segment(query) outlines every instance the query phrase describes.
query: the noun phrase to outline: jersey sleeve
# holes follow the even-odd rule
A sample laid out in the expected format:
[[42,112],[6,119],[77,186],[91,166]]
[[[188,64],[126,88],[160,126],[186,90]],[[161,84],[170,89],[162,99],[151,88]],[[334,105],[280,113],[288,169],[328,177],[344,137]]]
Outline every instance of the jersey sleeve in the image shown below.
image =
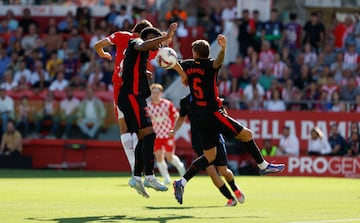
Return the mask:
[[129,32],[122,31],[118,31],[118,32],[113,33],[107,37],[108,41],[112,43],[112,44],[117,46],[122,45],[127,45],[127,41],[123,41],[126,40],[128,40],[132,38],[133,38],[133,34]]
[[170,100],[169,102],[169,116],[171,120],[172,126],[173,126],[178,115],[178,112],[176,108],[172,102]]

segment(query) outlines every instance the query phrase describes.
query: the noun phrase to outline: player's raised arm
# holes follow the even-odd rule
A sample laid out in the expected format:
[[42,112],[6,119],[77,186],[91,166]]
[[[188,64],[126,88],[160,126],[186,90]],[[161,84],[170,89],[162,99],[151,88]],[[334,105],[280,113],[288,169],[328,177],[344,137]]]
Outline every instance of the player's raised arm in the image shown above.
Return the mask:
[[[149,51],[159,47],[159,45],[163,42],[168,40],[172,38],[176,30],[177,26],[177,24],[175,23],[171,23],[173,24],[170,24],[169,30],[166,35],[162,35],[159,37],[154,38],[146,40],[142,43],[138,45],[135,46],[135,50],[140,51]],[[146,29],[142,30],[145,31],[146,31]]]
[[176,71],[177,71],[181,78],[182,83],[186,86],[188,85],[188,80],[187,75],[183,69],[179,62],[177,62],[173,69]]
[[112,45],[112,43],[106,38],[100,40],[95,43],[94,48],[97,53],[100,57],[105,59],[112,60],[112,57],[110,53],[104,51],[104,47]]
[[219,34],[217,38],[217,42],[220,47],[221,47],[215,60],[213,64],[213,68],[217,69],[220,68],[224,60],[226,47],[227,40],[225,36],[221,34]]

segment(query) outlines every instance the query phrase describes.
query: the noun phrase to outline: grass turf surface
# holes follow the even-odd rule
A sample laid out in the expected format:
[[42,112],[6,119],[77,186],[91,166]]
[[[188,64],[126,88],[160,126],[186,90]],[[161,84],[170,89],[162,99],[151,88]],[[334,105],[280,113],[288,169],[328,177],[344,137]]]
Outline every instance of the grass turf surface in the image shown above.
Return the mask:
[[169,192],[157,192],[148,188],[147,190],[151,197],[147,199],[142,197],[127,185],[130,174],[94,172],[68,171],[0,170],[0,222],[9,223],[35,222],[54,223],[130,222],[169,223],[179,222],[183,223],[188,222],[232,222],[260,223],[295,222],[317,223],[334,222],[360,222],[360,179],[332,178],[238,176],[235,180],[241,187],[246,196],[245,204],[229,207],[224,207],[226,200],[212,184],[208,176],[197,176],[186,186],[184,196],[184,205],[179,205],[174,198],[172,186],[169,186]]

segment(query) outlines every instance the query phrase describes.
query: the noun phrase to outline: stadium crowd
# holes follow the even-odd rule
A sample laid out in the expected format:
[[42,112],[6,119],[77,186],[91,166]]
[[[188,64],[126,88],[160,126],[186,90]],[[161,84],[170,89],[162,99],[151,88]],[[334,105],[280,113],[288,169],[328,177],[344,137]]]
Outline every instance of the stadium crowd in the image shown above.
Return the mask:
[[[92,94],[100,102],[111,101],[113,62],[100,59],[93,49],[94,43],[117,30],[130,31],[134,24],[141,19],[147,19],[162,30],[166,30],[169,23],[176,21],[179,25],[177,37],[173,39],[172,46],[181,58],[186,50],[191,50],[190,46],[181,46],[183,39],[190,35],[187,28],[191,26],[201,27],[203,38],[213,41],[219,33],[225,33],[227,29],[234,27],[238,29],[237,40],[239,47],[236,58],[219,70],[218,88],[220,96],[224,98],[227,107],[237,109],[277,111],[291,111],[308,110],[325,112],[336,111],[360,112],[360,14],[348,15],[343,22],[335,22],[331,24],[323,24],[321,13],[312,13],[307,22],[303,24],[297,21],[296,13],[290,13],[287,23],[282,22],[276,9],[272,9],[269,21],[260,21],[260,11],[244,9],[239,17],[235,0],[228,0],[218,4],[214,1],[209,1],[209,8],[200,7],[201,1],[190,7],[175,0],[162,18],[159,12],[147,6],[110,4],[108,13],[103,17],[94,17],[89,7],[78,7],[75,14],[70,10],[63,19],[49,18],[45,25],[34,19],[29,8],[25,8],[21,17],[16,17],[10,9],[0,23],[0,98],[3,130],[8,118],[15,119],[17,124],[28,125],[29,113],[36,114],[36,132],[46,120],[52,120],[53,125],[50,131],[54,134],[58,131],[60,120],[66,120],[71,124],[78,116],[80,110],[76,109],[83,99],[84,104],[88,94]],[[152,62],[153,82],[160,83],[166,88],[177,76],[171,71],[160,69]],[[29,99],[39,99],[45,101],[36,111],[29,111],[33,109],[27,105]],[[99,117],[102,126],[105,112],[94,109],[90,116]],[[91,138],[96,136],[84,129],[85,124],[80,128]],[[25,127],[23,134],[29,135],[29,128]],[[67,138],[68,126],[62,135]],[[58,106],[50,104],[54,100],[58,102]],[[115,54],[114,47],[107,50]],[[90,122],[90,127],[96,123]],[[14,100],[19,102],[14,105]]]

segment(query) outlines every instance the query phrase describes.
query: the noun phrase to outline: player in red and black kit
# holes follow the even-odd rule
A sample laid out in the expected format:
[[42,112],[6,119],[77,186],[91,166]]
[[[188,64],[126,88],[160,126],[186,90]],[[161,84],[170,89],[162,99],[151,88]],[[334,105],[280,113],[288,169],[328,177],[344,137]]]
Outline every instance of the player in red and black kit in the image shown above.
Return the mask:
[[[211,178],[214,184],[220,191],[228,200],[225,206],[236,206],[237,202],[244,203],[245,197],[238,186],[236,185],[233,173],[227,166],[227,156],[225,144],[223,136],[220,134],[217,141],[217,152],[215,160],[210,165],[206,167],[206,171]],[[192,139],[192,147],[198,156],[199,157],[204,154],[197,134],[198,128],[194,127],[193,124],[195,121],[191,113],[191,95],[188,95],[180,100],[180,107],[179,116],[174,124],[174,128],[169,135],[175,135],[177,131],[181,127],[184,122],[186,117],[188,117],[190,122],[191,131]],[[224,177],[234,193],[237,199],[234,198],[225,183],[222,179],[218,174],[218,173]]]
[[[147,185],[159,191],[165,191],[169,188],[158,182],[154,175],[153,169],[154,167],[154,156],[153,152],[154,142],[156,136],[153,129],[151,120],[146,113],[146,109],[147,105],[146,100],[151,94],[146,73],[146,67],[149,55],[149,51],[155,51],[163,41],[171,39],[175,32],[177,25],[174,23],[170,25],[169,32],[164,36],[158,29],[151,27],[146,28],[141,32],[140,37],[130,41],[124,57],[122,80],[123,82],[118,98],[118,104],[119,108],[124,114],[125,121],[129,132],[137,132],[139,140],[135,150],[135,163],[133,176],[128,184],[135,189],[140,194],[145,197],[149,197],[149,195],[145,190],[141,177],[144,170],[145,180]],[[181,67],[177,64],[177,68]]]
[[198,40],[192,43],[193,59],[183,61],[180,63],[187,76],[187,80],[189,85],[192,98],[191,109],[194,120],[194,125],[198,130],[198,135],[204,154],[194,161],[185,174],[180,180],[174,181],[174,194],[177,201],[182,205],[184,188],[187,182],[199,172],[215,160],[217,151],[216,146],[218,143],[218,135],[222,134],[228,139],[234,138],[243,142],[249,152],[257,163],[261,174],[278,173],[284,169],[285,164],[272,164],[267,162],[263,157],[259,149],[254,140],[252,131],[241,124],[226,114],[220,109],[222,102],[218,96],[217,83],[217,72],[223,63],[226,46],[226,37],[220,34],[217,39],[218,44],[221,48],[216,59],[209,58],[210,46],[208,42],[204,40]]
[[100,57],[105,59],[112,60],[112,57],[110,53],[104,51],[104,48],[113,44],[116,48],[114,68],[112,79],[113,86],[114,92],[114,107],[115,113],[118,123],[120,134],[121,140],[124,150],[129,162],[132,172],[133,172],[135,160],[135,156],[134,152],[138,139],[136,133],[129,132],[124,118],[124,114],[118,109],[118,97],[122,83],[121,74],[122,76],[123,65],[125,52],[128,46],[128,43],[131,39],[138,38],[142,30],[148,27],[152,27],[152,24],[146,20],[142,20],[134,26],[132,32],[120,31],[115,32],[108,36],[102,39],[95,43],[94,48]]

